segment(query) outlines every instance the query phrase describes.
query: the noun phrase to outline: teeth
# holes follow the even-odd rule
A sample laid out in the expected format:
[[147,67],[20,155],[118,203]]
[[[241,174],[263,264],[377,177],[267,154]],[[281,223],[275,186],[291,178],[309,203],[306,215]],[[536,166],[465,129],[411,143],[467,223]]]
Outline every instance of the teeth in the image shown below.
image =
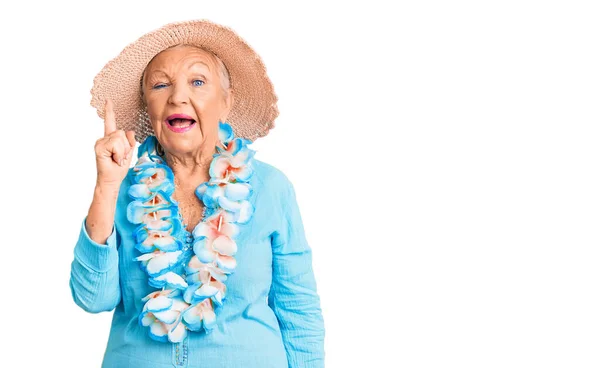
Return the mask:
[[176,127],[187,127],[193,123],[193,120],[183,119],[173,119],[169,121],[170,125]]

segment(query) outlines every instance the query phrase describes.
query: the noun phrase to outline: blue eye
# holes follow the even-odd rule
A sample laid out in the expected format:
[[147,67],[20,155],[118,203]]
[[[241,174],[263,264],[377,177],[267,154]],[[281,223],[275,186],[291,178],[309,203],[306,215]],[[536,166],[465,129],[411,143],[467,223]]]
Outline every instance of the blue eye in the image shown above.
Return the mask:
[[159,89],[167,86],[165,85],[167,84],[161,83],[159,84],[157,84],[152,87],[154,89]]
[[205,83],[204,81],[197,79],[192,82],[194,86],[200,87],[201,86]]

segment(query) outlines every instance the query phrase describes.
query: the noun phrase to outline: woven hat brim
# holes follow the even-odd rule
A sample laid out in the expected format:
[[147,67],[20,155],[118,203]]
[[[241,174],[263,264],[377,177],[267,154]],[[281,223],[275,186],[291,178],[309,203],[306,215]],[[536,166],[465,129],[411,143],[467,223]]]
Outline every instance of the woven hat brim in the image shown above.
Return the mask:
[[107,63],[94,79],[91,104],[97,111],[99,117],[104,119],[104,107],[106,99],[110,99],[114,104],[115,117],[118,129],[135,131],[136,140],[141,143],[149,135],[154,134],[141,97],[140,82],[143,71],[155,55],[170,47],[182,44],[194,45],[213,53],[223,61],[230,75],[231,86],[234,91],[234,102],[226,122],[233,127],[235,135],[252,141],[267,134],[275,125],[274,121],[279,114],[277,103],[278,98],[274,91],[273,85],[266,72],[266,68],[261,58],[237,33],[228,27],[205,20],[194,20],[168,24],[144,35],[134,42],[125,47],[119,55]]

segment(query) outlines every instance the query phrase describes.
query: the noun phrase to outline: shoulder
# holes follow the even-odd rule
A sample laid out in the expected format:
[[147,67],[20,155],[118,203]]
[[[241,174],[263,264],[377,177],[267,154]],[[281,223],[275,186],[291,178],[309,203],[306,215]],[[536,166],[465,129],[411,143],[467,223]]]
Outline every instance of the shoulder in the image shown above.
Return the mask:
[[266,189],[281,193],[287,193],[292,185],[290,180],[284,171],[270,164],[254,158],[253,165],[255,179],[260,186]]
[[254,159],[253,164],[254,173],[253,186],[260,193],[263,199],[268,199],[274,203],[285,206],[285,203],[289,202],[289,199],[294,196],[294,188],[292,182],[283,170],[273,165],[260,160]]

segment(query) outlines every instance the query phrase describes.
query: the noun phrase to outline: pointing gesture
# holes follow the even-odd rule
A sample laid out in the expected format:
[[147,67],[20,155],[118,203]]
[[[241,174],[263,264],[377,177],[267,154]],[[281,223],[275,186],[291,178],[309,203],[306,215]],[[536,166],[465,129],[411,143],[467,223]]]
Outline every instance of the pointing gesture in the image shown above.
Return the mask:
[[105,109],[104,132],[104,137],[108,136],[113,132],[117,130],[116,121],[114,114],[114,110],[113,108],[112,101],[111,101],[107,99],[105,105]]
[[97,184],[108,188],[118,190],[122,182],[128,171],[130,164],[133,151],[135,147],[135,135],[133,131],[128,131],[118,130],[117,127],[112,101],[107,100],[105,106],[104,136],[96,141],[95,147],[97,170]]

